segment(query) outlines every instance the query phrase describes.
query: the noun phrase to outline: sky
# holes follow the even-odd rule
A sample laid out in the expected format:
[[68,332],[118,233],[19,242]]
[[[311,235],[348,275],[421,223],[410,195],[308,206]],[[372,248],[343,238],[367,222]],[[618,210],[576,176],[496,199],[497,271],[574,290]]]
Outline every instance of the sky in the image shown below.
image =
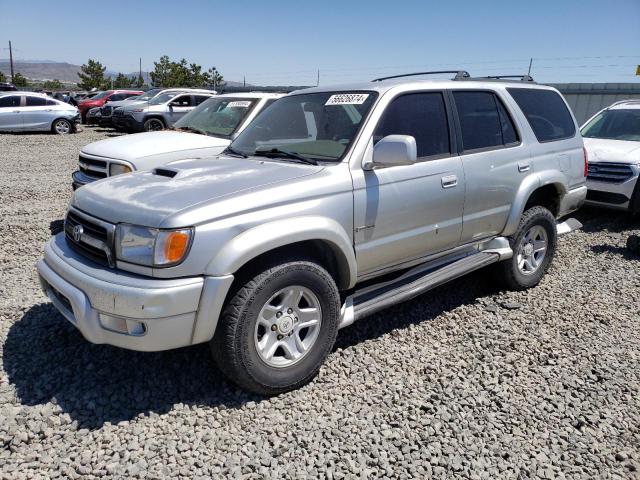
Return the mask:
[[184,0],[180,2],[156,0],[94,2],[90,1],[0,0],[0,58],[8,58],[8,41],[12,40],[15,60],[52,60],[81,64],[92,58],[99,60],[111,71],[133,72],[138,70],[138,58],[142,58],[143,70],[151,70],[161,54],[198,63],[206,69],[215,66],[227,79],[261,85],[314,85],[319,80],[321,85],[369,80],[379,76],[427,70],[465,69],[473,75],[525,74],[533,57],[531,75],[540,82],[640,82],[634,71],[640,62],[640,0],[500,0],[386,1],[332,0],[264,1],[236,0],[232,2]]

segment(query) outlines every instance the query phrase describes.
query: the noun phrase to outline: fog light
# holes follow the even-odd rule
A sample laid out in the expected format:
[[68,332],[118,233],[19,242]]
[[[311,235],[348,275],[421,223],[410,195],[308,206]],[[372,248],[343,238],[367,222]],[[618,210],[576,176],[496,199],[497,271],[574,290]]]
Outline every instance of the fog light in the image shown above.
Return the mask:
[[100,322],[103,328],[119,333],[138,336],[146,334],[146,328],[145,324],[137,320],[127,319],[121,317],[117,317],[102,313],[100,313],[99,316]]

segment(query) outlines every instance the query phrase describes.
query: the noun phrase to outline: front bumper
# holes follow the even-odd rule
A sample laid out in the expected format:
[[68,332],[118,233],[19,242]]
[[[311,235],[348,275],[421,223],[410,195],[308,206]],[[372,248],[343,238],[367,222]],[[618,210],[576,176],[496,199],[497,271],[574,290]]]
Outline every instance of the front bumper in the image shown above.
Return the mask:
[[640,195],[638,179],[640,176],[640,168],[633,166],[633,175],[623,182],[617,183],[605,182],[587,179],[588,194],[587,195],[586,204],[590,205],[622,210],[636,210],[638,207],[636,198]]
[[127,131],[143,131],[143,122],[139,121],[130,115],[123,115],[119,116],[111,116],[111,123],[115,128]]
[[72,173],[72,185],[74,192],[78,188],[89,183],[91,183],[100,179],[93,177],[91,177],[78,170]]
[[137,351],[157,351],[178,348],[209,340],[213,335],[222,306],[233,276],[217,277],[196,277],[162,280],[145,277],[97,265],[76,253],[67,246],[63,233],[55,236],[46,244],[44,258],[38,261],[37,268],[43,290],[61,314],[77,328],[88,341],[98,344],[108,344]]

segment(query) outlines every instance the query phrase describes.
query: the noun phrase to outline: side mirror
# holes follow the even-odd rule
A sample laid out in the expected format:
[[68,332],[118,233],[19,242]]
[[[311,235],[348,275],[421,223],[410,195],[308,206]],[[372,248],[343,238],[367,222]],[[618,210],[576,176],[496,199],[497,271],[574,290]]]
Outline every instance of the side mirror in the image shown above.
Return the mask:
[[377,167],[389,167],[406,165],[410,165],[415,163],[417,159],[417,148],[415,138],[408,135],[389,135],[381,139],[374,147],[372,164],[368,165],[370,168]]

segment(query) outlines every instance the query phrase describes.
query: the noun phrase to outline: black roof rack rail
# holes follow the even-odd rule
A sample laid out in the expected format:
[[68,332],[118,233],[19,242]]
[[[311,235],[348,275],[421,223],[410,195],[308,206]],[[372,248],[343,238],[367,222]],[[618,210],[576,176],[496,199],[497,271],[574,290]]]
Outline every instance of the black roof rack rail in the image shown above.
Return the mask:
[[511,79],[515,79],[522,82],[535,82],[533,78],[527,74],[522,75],[497,75],[493,76],[475,77],[478,78],[488,80],[503,80],[508,81]]
[[454,80],[457,80],[465,78],[470,78],[470,74],[466,71],[462,70],[448,70],[444,71],[431,71],[411,73],[384,77],[373,79],[372,82],[378,82],[391,79],[407,77],[412,76],[431,75],[438,74],[455,74]]

